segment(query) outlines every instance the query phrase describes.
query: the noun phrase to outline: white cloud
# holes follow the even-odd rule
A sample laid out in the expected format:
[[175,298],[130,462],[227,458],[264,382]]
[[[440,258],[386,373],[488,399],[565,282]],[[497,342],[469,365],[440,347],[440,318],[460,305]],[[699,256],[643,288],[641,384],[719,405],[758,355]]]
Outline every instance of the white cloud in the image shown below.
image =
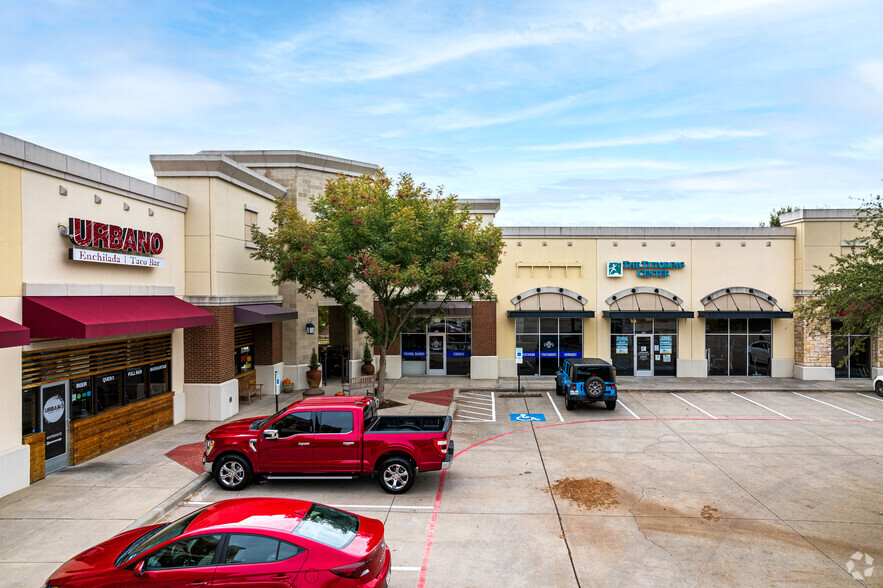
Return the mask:
[[554,145],[544,145],[523,147],[524,151],[556,151],[643,145],[654,145],[671,143],[682,140],[690,140],[694,141],[735,138],[753,138],[765,136],[766,132],[759,130],[736,130],[709,128],[700,129],[678,130],[641,136],[616,138],[612,139],[563,143]]

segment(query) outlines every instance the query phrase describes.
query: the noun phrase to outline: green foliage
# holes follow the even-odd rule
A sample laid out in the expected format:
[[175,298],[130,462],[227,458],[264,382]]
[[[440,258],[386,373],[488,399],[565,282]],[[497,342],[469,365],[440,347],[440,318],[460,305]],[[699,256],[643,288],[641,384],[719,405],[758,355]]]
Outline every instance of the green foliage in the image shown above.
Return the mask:
[[314,348],[312,351],[308,366],[311,369],[317,369],[320,365],[318,358],[317,350]]
[[[386,348],[398,338],[403,326],[418,328],[428,323],[431,317],[417,317],[417,305],[438,301],[440,307],[447,300],[493,299],[492,278],[501,259],[503,245],[501,230],[474,217],[458,203],[457,198],[415,183],[409,175],[403,173],[395,184],[380,170],[375,175],[352,178],[341,176],[328,182],[324,193],[311,200],[314,220],[307,220],[292,202],[279,201],[272,218],[273,228],[266,233],[253,230],[253,240],[259,250],[252,256],[273,263],[275,283],[296,282],[301,292],[308,295],[318,292],[337,302],[371,341],[381,347],[381,379],[384,375]],[[373,294],[379,311],[376,318],[372,308],[359,306],[356,285],[364,283]]]
[[831,256],[832,262],[829,268],[815,267],[818,272],[812,296],[799,303],[796,308],[799,318],[807,322],[810,332],[818,335],[826,333],[831,320],[836,318],[842,321],[841,333],[867,334],[880,332],[883,322],[883,201],[878,194],[863,202],[858,211],[859,220],[854,224],[862,236],[862,244],[854,243],[846,254]]
[[373,357],[371,352],[370,347],[367,341],[364,346],[362,360],[364,364],[371,364],[373,361]]
[[[790,206],[781,207],[770,212],[769,221],[769,227],[781,227],[781,223],[780,216],[785,213],[792,212],[800,210],[800,207],[794,207]],[[763,221],[758,224],[762,227],[767,226]]]

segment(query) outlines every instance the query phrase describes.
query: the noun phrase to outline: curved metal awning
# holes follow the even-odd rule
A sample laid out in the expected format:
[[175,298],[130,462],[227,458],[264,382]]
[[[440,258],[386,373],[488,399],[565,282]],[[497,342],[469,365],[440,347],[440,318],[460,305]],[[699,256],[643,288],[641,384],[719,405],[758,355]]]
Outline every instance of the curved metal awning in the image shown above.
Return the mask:
[[595,314],[594,311],[585,311],[549,310],[538,310],[514,311],[510,310],[506,315],[510,318],[531,318],[535,317],[544,318],[594,318]]
[[743,311],[717,310],[709,311],[698,311],[698,317],[703,318],[736,319],[745,318],[774,319],[789,318],[793,318],[793,313],[786,311],[776,311],[772,310],[766,311]]
[[695,318],[694,312],[682,310],[677,311],[673,310],[611,310],[609,311],[603,311],[603,317],[614,319],[649,318],[659,319],[672,318]]

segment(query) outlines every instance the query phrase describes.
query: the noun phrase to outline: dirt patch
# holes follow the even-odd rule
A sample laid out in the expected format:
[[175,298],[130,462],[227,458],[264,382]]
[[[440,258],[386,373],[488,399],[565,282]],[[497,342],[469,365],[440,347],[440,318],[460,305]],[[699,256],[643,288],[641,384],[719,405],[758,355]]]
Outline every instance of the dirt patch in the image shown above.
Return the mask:
[[606,510],[619,503],[616,489],[611,483],[594,478],[575,479],[569,477],[558,481],[550,488],[544,488],[545,493],[551,491],[555,496],[569,500],[577,504],[580,508]]
[[380,410],[388,408],[391,408],[405,405],[403,403],[388,399],[383,399],[378,402],[378,409]]
[[523,393],[513,392],[499,393],[497,397],[504,398],[517,398],[538,397],[542,397],[542,394],[538,392],[527,392]]
[[701,517],[706,520],[714,522],[718,522],[721,516],[714,514],[718,512],[718,509],[710,506],[711,505],[704,505],[701,511]]

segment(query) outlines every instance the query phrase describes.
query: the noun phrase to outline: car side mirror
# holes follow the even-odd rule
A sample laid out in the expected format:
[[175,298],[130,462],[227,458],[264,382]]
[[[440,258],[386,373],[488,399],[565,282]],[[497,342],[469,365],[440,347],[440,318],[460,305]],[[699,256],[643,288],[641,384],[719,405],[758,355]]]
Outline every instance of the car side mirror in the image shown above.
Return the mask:
[[273,440],[274,439],[278,439],[278,431],[276,430],[271,429],[267,429],[263,431],[263,436],[262,434],[263,439]]
[[134,576],[138,577],[142,577],[144,575],[144,571],[145,561],[141,560],[134,565],[133,572]]

